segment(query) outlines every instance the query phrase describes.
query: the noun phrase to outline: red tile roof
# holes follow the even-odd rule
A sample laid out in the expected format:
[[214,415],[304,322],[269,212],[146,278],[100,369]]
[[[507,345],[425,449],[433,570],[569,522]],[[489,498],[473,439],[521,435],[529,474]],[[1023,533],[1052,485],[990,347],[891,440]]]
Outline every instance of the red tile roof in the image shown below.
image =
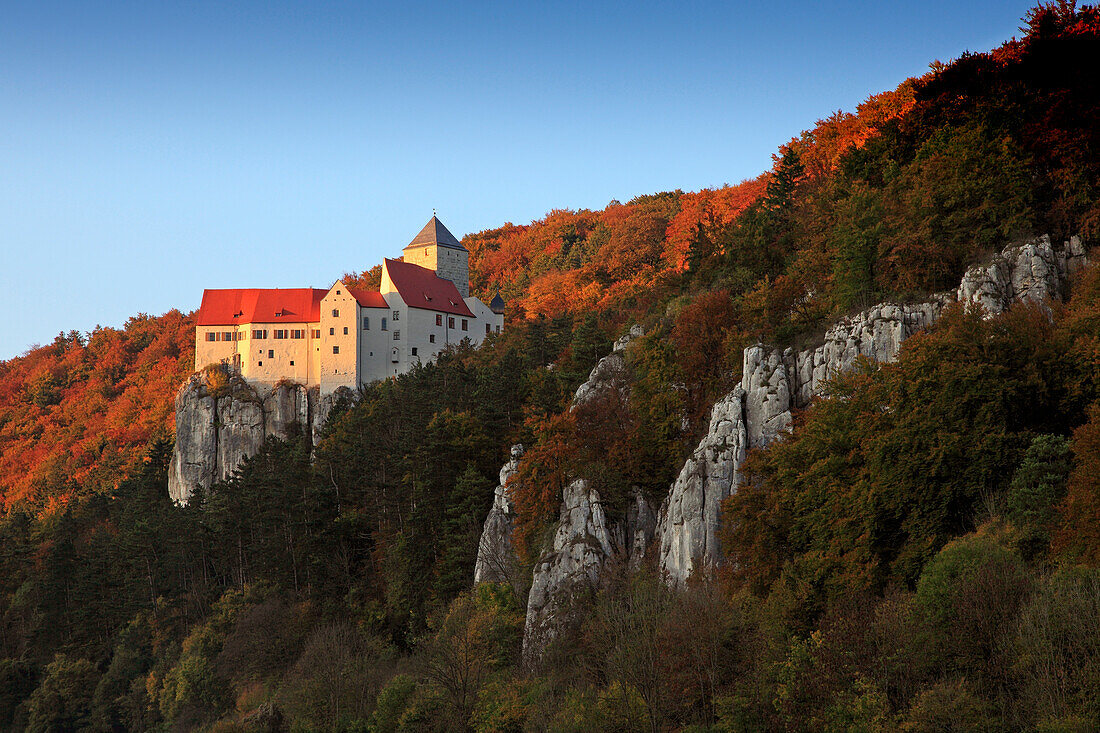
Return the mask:
[[408,307],[424,309],[470,317],[474,317],[455,286],[451,281],[438,277],[433,270],[402,261],[385,259],[384,266],[394,286]]
[[387,308],[389,307],[385,299],[380,292],[347,286],[348,292],[356,299],[360,306],[372,308]]
[[197,325],[204,326],[252,323],[287,323],[318,322],[320,318],[320,302],[329,290],[309,288],[291,289],[204,289],[202,302],[196,318]]

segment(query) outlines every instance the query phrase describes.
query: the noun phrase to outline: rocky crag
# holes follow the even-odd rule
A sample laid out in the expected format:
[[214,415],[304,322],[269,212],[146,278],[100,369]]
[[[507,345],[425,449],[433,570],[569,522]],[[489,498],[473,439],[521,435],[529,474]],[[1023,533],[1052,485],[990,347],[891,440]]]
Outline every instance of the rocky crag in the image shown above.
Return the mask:
[[511,446],[510,459],[500,470],[498,486],[494,490],[493,505],[484,523],[474,570],[474,583],[491,582],[507,582],[518,588],[518,577],[519,569],[511,539],[514,526],[515,512],[510,495],[511,488],[509,483],[518,472],[520,460],[525,452],[522,444]]
[[720,558],[717,536],[720,503],[736,490],[739,470],[747,449],[763,447],[780,437],[792,420],[791,410],[808,404],[815,395],[821,394],[828,379],[851,368],[860,357],[877,362],[895,361],[904,339],[934,323],[948,303],[961,302],[981,306],[988,317],[996,316],[1017,301],[1043,302],[1063,297],[1069,277],[1087,261],[1085,247],[1077,236],[1055,249],[1047,235],[1037,239],[1009,246],[984,265],[968,268],[957,290],[933,295],[927,302],[907,304],[883,303],[841,320],[825,332],[822,345],[801,351],[759,344],[744,349],[742,383],[713,407],[709,431],[680,472],[659,512],[655,543],[658,565],[672,582],[681,582],[697,569],[713,566]]
[[225,365],[216,365],[194,374],[180,387],[175,400],[176,442],[169,469],[168,488],[172,501],[185,506],[196,493],[228,478],[244,459],[255,455],[269,436],[289,441],[305,432],[316,443],[329,412],[339,398],[352,396],[350,392],[321,396],[318,389],[290,382],[281,382],[270,388],[250,384]]
[[[578,477],[564,489],[558,522],[554,528],[552,542],[534,565],[528,598],[523,650],[525,660],[533,665],[555,632],[555,618],[562,607],[568,604],[577,591],[597,586],[610,563],[619,561],[637,565],[652,540],[656,521],[655,513],[640,492],[636,491],[625,517],[620,522],[608,519],[600,495],[584,477]],[[574,407],[610,390],[628,390],[625,351],[631,341],[643,332],[635,326],[631,332],[616,342],[613,351],[595,366],[586,382],[579,387],[574,398]]]

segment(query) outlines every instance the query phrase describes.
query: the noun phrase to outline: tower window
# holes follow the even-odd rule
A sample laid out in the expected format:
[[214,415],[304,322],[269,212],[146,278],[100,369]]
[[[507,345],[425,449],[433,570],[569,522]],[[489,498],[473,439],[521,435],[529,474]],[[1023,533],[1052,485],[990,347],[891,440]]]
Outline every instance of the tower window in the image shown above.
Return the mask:
[[330,336],[333,335],[335,335],[335,329],[334,327],[330,327]]
[[343,333],[344,335],[348,335],[349,332],[348,327],[344,327],[343,329]]
[[333,348],[333,354],[339,354],[339,347],[338,345],[334,345]]
[[398,321],[400,316],[400,311],[394,309],[393,314],[393,321]]
[[395,330],[394,333],[393,339],[396,340],[400,340],[400,330]]

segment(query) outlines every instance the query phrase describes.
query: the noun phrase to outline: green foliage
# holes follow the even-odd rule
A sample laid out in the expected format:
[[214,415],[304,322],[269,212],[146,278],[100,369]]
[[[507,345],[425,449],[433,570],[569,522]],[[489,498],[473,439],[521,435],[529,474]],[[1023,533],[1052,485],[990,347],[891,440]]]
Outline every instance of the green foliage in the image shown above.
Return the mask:
[[60,733],[64,731],[79,730],[87,727],[90,719],[92,699],[99,675],[92,663],[84,659],[74,659],[59,653],[43,670],[43,678],[28,700],[26,730],[30,733]]

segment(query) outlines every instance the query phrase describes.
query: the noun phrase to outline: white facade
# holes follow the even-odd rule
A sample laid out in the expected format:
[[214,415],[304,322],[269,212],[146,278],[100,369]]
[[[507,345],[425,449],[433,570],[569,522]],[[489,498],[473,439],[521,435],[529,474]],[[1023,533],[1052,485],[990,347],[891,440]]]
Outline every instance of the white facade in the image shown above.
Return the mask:
[[[468,296],[468,282],[454,283],[459,276],[468,277],[468,253],[434,217],[406,251],[406,255],[417,253],[417,263],[385,259],[379,292],[362,291],[337,280],[327,291],[293,290],[205,291],[196,329],[196,369],[221,361],[237,369],[247,380],[272,385],[284,379],[319,388],[324,395],[343,387],[353,388],[407,372],[417,364],[431,362],[446,346],[468,339],[474,346],[504,329],[503,308],[492,309],[476,297]],[[433,265],[442,259],[448,278],[439,277]],[[425,241],[433,236],[442,242]]]

